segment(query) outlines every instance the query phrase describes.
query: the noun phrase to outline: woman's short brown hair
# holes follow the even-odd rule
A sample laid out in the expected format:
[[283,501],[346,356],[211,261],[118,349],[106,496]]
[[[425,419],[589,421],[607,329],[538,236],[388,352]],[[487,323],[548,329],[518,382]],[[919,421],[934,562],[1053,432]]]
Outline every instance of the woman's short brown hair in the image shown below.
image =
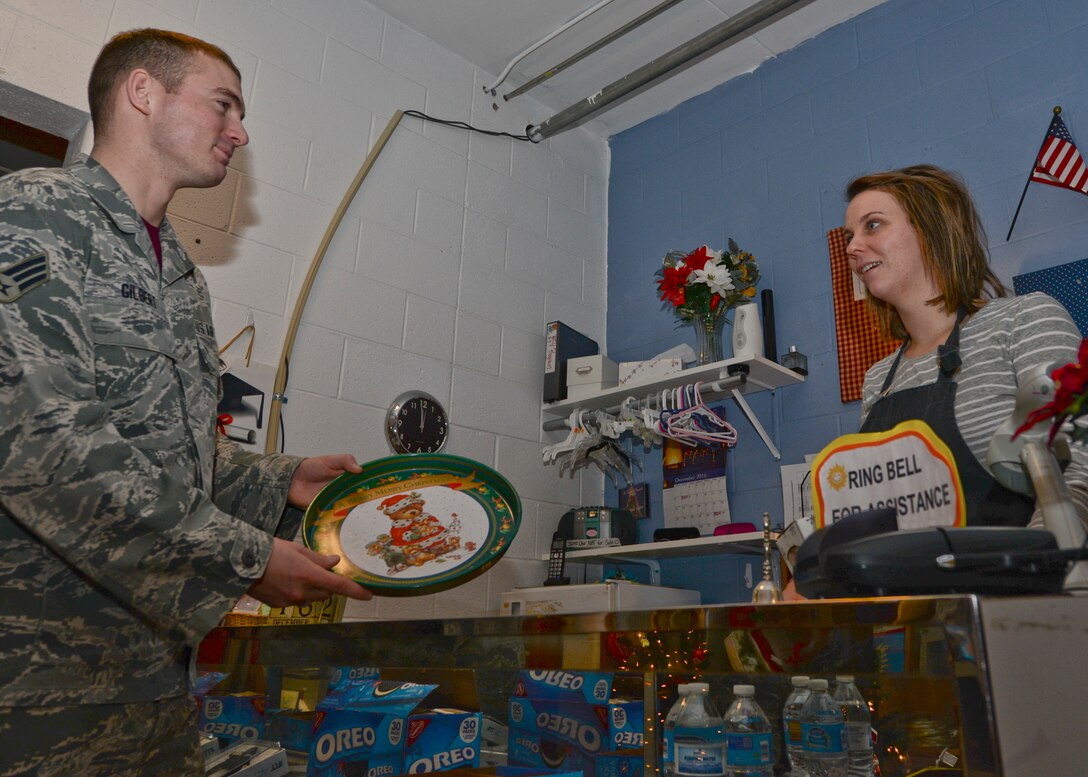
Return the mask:
[[[917,234],[925,267],[938,286],[940,294],[929,302],[951,313],[965,307],[969,314],[976,312],[987,298],[1007,296],[1007,290],[989,266],[985,231],[964,183],[957,175],[932,165],[923,164],[860,176],[846,186],[846,195],[848,202],[862,192],[875,189],[892,194],[905,211]],[[908,334],[898,313],[893,306],[870,295],[868,299],[885,334],[902,340]]]
[[111,118],[113,92],[118,82],[135,68],[144,68],[170,93],[176,92],[188,73],[195,55],[200,52],[224,62],[241,79],[240,72],[229,56],[220,48],[205,41],[173,31],[147,28],[127,31],[116,35],[103,47],[92,69],[88,87],[88,95],[91,117],[96,133],[105,134]]

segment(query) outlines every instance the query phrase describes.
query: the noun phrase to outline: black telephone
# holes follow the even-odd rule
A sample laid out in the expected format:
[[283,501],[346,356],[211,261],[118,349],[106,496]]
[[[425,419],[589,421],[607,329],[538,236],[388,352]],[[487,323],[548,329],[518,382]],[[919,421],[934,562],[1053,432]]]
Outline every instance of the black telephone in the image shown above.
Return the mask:
[[562,533],[558,531],[553,534],[548,566],[548,579],[544,580],[544,585],[565,585],[570,583],[570,578],[563,576],[565,567],[566,539]]

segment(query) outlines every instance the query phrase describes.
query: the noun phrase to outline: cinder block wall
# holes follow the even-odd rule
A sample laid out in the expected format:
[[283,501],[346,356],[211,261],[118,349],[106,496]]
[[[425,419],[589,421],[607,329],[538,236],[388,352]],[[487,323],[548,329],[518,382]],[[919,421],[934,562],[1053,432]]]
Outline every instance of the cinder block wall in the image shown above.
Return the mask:
[[[426,390],[445,402],[453,420],[449,451],[495,466],[514,483],[526,506],[522,529],[504,560],[484,576],[441,595],[379,600],[348,610],[355,617],[406,618],[497,613],[501,591],[544,580],[543,554],[559,516],[571,505],[601,501],[602,478],[582,473],[571,479],[541,465],[541,387],[545,322],[558,318],[604,342],[607,144],[584,130],[572,130],[536,146],[404,119],[350,208],[318,275],[294,350],[283,418],[288,452],[305,455],[349,450],[365,461],[390,453],[382,432],[385,409],[395,396],[409,387]],[[362,2],[341,3],[300,0],[147,0],[82,0],[78,2],[0,2],[0,78],[86,111],[85,78],[101,45],[117,31],[146,26],[166,27],[223,45],[241,69],[251,144],[238,152],[227,180],[215,190],[182,192],[171,210],[171,219],[211,284],[218,337],[223,344],[253,318],[258,329],[253,359],[275,364],[298,291],[336,207],[393,111],[406,108],[516,134],[553,113],[525,98],[495,114],[480,87],[494,78]]]
[[[657,301],[652,276],[665,252],[707,244],[721,248],[729,236],[757,257],[763,277],[760,287],[773,289],[780,353],[792,344],[809,357],[810,374],[803,385],[748,399],[782,452],[782,464],[799,462],[840,434],[857,431],[859,406],[840,402],[826,231],[843,223],[845,182],[864,172],[926,161],[960,171],[972,190],[987,230],[995,270],[1010,288],[1013,275],[1084,258],[1088,252],[1088,197],[1037,183],[1030,188],[1011,241],[1004,238],[1055,105],[1062,105],[1068,126],[1083,150],[1088,142],[1088,47],[1088,5],[1078,0],[891,0],[761,66],[613,139],[609,199],[609,351],[614,360],[642,358],[692,338]],[[779,467],[735,405],[726,407],[742,438],[729,465],[729,496],[734,519],[760,523],[764,509],[780,524],[782,509]],[[759,562],[718,560],[672,564],[673,581],[704,589],[705,601],[748,599],[751,573],[759,580]],[[651,477],[653,519],[641,529],[647,538],[661,522],[660,483]],[[654,472],[661,459],[658,451],[646,455],[648,471]]]

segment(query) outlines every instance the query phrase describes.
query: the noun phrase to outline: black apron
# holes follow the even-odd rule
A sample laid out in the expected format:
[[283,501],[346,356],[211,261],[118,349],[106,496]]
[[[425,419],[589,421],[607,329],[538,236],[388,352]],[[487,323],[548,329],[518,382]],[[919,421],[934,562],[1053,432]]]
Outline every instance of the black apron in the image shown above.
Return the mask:
[[1036,508],[1034,499],[1005,488],[978,462],[961,435],[955,418],[954,405],[958,384],[952,379],[962,363],[959,354],[960,326],[966,311],[960,311],[956,323],[945,344],[938,348],[939,372],[937,381],[932,384],[888,393],[898,366],[908,343],[901,347],[882,387],[881,397],[874,405],[861,428],[862,433],[887,431],[902,421],[917,420],[925,422],[948,447],[953,455],[961,482],[965,501],[967,525],[984,526],[1026,526]]

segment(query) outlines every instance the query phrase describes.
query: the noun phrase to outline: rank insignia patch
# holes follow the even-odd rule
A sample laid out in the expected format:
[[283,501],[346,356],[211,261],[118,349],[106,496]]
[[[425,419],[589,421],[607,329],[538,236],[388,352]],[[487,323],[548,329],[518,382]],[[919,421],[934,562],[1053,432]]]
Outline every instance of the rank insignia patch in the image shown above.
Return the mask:
[[45,252],[21,260],[11,265],[0,268],[0,303],[14,301],[34,288],[46,282],[49,278],[49,270],[47,258]]

